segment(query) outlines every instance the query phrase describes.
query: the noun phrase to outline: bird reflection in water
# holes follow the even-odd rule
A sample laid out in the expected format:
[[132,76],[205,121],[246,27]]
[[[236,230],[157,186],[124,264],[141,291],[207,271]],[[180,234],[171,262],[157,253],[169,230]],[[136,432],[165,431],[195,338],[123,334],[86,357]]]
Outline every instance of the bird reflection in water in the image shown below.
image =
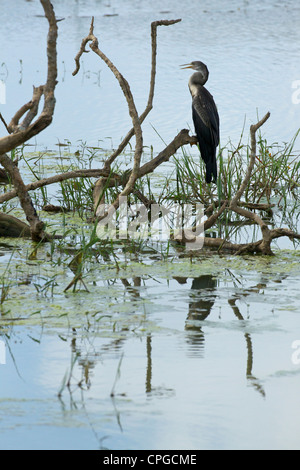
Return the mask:
[[[211,275],[204,275],[193,279],[189,296],[190,297],[188,314],[185,325],[185,329],[188,333],[187,337],[187,341],[190,346],[190,353],[202,356],[204,351],[204,335],[201,322],[205,320],[210,314],[214,305],[216,297],[217,279]],[[187,278],[182,278],[176,277],[177,282],[183,284],[187,282]]]
[[[204,275],[196,278],[192,279],[189,295],[188,309],[188,313],[185,324],[186,335],[188,347],[188,354],[194,357],[198,357],[202,358],[204,354],[205,335],[202,329],[203,323],[212,312],[217,296],[218,280],[215,276],[209,275]],[[246,345],[247,356],[246,367],[246,377],[248,382],[258,391],[261,396],[265,397],[265,392],[263,387],[259,380],[253,374],[253,348],[251,336],[246,330],[244,334]],[[173,391],[170,389],[153,388],[152,383],[152,336],[150,332],[147,336],[146,347],[147,362],[146,373],[146,393],[158,392],[164,395],[170,395]],[[246,297],[252,293],[257,293],[267,286],[264,284],[259,284],[249,289],[242,289],[229,298],[228,302],[236,318],[240,321],[244,321],[244,318],[239,309],[237,303],[241,298]],[[135,278],[133,287],[128,280],[122,279],[122,282],[133,299],[137,300],[140,296],[139,286],[141,285],[140,278]],[[186,284],[189,278],[183,277],[172,277],[181,285]]]

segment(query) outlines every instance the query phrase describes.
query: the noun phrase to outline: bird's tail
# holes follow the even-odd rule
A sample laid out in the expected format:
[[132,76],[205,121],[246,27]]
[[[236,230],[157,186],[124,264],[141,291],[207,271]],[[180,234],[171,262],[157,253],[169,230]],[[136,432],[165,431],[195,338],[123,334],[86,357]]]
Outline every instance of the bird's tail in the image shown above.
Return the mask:
[[214,153],[214,157],[209,159],[210,160],[206,161],[206,181],[209,185],[210,182],[211,184],[212,178],[216,184],[217,180],[217,176],[218,174],[217,167],[216,156]]

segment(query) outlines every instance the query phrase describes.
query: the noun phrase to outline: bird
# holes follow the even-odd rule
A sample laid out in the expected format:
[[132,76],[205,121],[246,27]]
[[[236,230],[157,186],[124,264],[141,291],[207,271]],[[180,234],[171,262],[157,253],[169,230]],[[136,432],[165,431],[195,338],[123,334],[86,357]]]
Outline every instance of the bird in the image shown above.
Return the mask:
[[212,178],[216,184],[218,174],[216,156],[216,149],[219,145],[220,127],[220,121],[218,111],[213,97],[210,93],[204,86],[208,80],[209,72],[207,67],[202,61],[195,61],[180,66],[184,69],[190,68],[197,71],[191,75],[188,84],[192,99],[192,116],[202,159],[204,160],[206,167],[206,181],[208,184],[212,182]]

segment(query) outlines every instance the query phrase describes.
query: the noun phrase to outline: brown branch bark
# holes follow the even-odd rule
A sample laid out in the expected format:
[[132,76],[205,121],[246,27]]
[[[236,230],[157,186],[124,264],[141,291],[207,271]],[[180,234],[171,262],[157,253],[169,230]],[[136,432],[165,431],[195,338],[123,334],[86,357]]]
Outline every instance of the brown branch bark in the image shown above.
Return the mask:
[[228,206],[228,201],[225,201],[222,206],[205,221],[204,225],[204,229],[205,231],[209,229],[215,224],[218,219]]
[[157,156],[150,161],[146,163],[139,169],[138,176],[139,178],[144,176],[154,171],[158,166],[167,161],[176,153],[178,149],[185,145],[190,144],[190,145],[195,144],[197,140],[196,136],[190,136],[188,129],[182,129],[166,148],[160,152]]
[[229,250],[229,251],[233,251],[236,255],[240,255],[248,253],[253,254],[257,253],[267,255],[273,255],[270,245],[273,240],[282,237],[287,237],[291,239],[291,240],[296,239],[300,240],[300,234],[286,228],[278,228],[269,230],[268,235],[261,239],[255,242],[250,243],[238,244],[232,243],[220,238],[211,238],[205,237],[204,242],[204,246],[206,247]]
[[8,125],[7,124],[4,118],[0,112],[0,119],[4,125],[8,133],[9,133]]
[[[8,126],[7,129],[9,133],[16,133],[19,131],[27,129],[30,124],[34,118],[37,114],[40,100],[44,92],[44,86],[40,86],[38,87],[33,87],[33,95],[31,100],[27,103],[22,106],[15,114]],[[22,117],[26,113],[28,114],[20,125],[19,122]]]

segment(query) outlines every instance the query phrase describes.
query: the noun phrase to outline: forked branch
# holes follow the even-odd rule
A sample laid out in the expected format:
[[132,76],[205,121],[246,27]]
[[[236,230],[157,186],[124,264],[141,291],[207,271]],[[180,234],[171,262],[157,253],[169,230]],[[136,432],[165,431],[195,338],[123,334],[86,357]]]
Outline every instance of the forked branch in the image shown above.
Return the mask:
[[[80,68],[80,59],[83,53],[87,53],[86,46],[90,41],[90,48],[104,61],[114,74],[117,79],[125,97],[128,105],[129,112],[133,125],[132,129],[128,132],[116,151],[106,160],[104,168],[109,170],[112,164],[135,134],[136,141],[132,171],[130,173],[123,189],[119,194],[112,206],[111,210],[115,210],[119,206],[119,197],[126,196],[132,192],[136,181],[139,176],[140,164],[143,147],[143,139],[141,125],[144,120],[151,110],[153,105],[154,90],[155,86],[156,66],[157,42],[157,27],[162,25],[166,26],[174,24],[182,20],[179,19],[175,20],[162,20],[151,23],[151,39],[152,49],[151,70],[150,87],[147,105],[143,113],[139,116],[137,112],[133,97],[128,82],[103,52],[99,49],[98,40],[94,35],[94,17],[92,19],[88,36],[82,40],[81,46],[79,51],[75,58],[75,62],[76,66],[73,75],[77,74]],[[97,191],[94,192],[94,197],[95,213],[99,204],[99,191],[105,186],[105,182],[100,182],[96,184]]]

